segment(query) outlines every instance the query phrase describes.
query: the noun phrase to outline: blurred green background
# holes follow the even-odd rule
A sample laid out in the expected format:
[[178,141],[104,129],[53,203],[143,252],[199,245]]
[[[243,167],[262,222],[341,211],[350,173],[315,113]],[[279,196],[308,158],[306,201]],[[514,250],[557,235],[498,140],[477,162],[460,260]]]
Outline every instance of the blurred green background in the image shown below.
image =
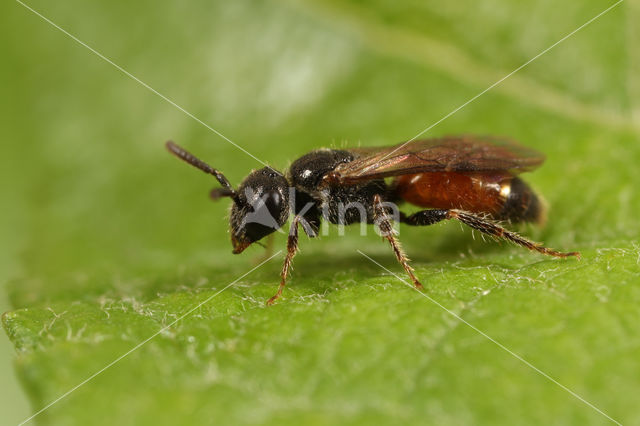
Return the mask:
[[[261,165],[16,2],[4,2],[0,13],[2,156],[1,267],[3,324],[11,342],[2,336],[0,406],[3,425],[21,421],[246,272],[262,252],[259,246],[233,257],[226,228],[227,202],[211,203],[206,195],[216,182],[169,157],[161,144],[171,138],[223,171],[234,184]],[[362,239],[354,228],[347,236],[302,242],[290,285],[278,305],[266,310],[263,302],[275,291],[281,258],[270,262],[36,418],[39,424],[121,424],[231,423],[253,424],[398,423],[604,424],[608,418],[556,386],[355,252],[359,248],[395,272],[401,272],[387,246],[374,235]],[[282,169],[303,153],[321,146],[387,145],[408,140],[614,3],[600,0],[577,2],[492,0],[444,2],[340,1],[126,2],[32,1],[27,4],[271,166]],[[548,154],[546,165],[526,178],[552,205],[545,229],[525,228],[523,232],[556,248],[582,251],[583,261],[546,259],[515,247],[484,242],[452,223],[400,234],[429,295],[615,419],[626,424],[640,424],[637,408],[640,285],[639,268],[640,99],[639,2],[627,0],[428,132],[425,137],[459,133],[508,135]]]

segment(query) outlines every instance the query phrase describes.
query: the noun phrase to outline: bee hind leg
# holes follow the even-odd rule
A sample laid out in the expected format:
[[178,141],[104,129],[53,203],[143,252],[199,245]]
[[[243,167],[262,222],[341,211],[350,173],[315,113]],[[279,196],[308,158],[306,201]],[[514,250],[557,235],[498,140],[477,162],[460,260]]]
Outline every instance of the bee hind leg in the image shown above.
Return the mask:
[[540,243],[535,242],[523,237],[517,233],[506,229],[495,222],[474,214],[460,210],[448,210],[448,218],[455,219],[476,230],[493,237],[506,240],[536,252],[546,255],[560,258],[564,258],[572,256],[580,258],[580,252],[561,252],[544,246]]
[[503,227],[495,221],[483,217],[479,215],[461,210],[453,209],[427,209],[408,216],[401,215],[401,222],[413,226],[427,226],[441,221],[447,219],[455,219],[468,226],[482,233],[498,239],[506,240],[531,250],[550,256],[562,258],[572,256],[580,258],[579,252],[562,252],[546,247],[539,243],[534,242],[518,234]]

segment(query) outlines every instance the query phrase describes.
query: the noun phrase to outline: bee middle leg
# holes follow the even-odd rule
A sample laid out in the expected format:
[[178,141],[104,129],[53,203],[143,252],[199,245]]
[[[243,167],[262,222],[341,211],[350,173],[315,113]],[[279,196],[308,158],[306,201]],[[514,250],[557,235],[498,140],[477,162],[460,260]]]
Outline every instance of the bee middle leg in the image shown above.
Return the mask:
[[403,267],[411,279],[414,285],[418,289],[422,289],[423,286],[415,275],[414,270],[409,263],[409,259],[405,253],[399,241],[396,237],[395,231],[393,227],[393,221],[389,216],[382,203],[382,199],[379,195],[375,195],[373,204],[374,210],[374,218],[377,225],[383,238],[387,239],[393,250],[398,261]]

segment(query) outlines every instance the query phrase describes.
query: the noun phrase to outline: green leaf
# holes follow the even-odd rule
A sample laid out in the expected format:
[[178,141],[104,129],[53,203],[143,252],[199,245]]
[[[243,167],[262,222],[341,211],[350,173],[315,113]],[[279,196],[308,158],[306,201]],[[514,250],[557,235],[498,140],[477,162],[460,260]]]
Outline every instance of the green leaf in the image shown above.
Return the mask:
[[[2,279],[14,310],[3,315],[3,325],[17,352],[16,369],[35,412],[75,389],[35,418],[40,424],[369,424],[373,423],[494,424],[640,423],[637,407],[640,285],[639,198],[636,188],[640,180],[640,55],[637,49],[639,8],[632,1],[620,4],[443,121],[447,115],[614,3],[597,0],[567,4],[549,1],[424,2],[300,1],[172,2],[53,3],[36,0],[30,6],[189,112],[176,108],[17,3],[6,8],[0,30],[8,59],[0,73],[9,83],[1,106],[7,142],[0,170],[5,207],[0,215],[3,239]],[[259,246],[233,257],[227,231],[227,202],[211,203],[206,194],[217,183],[170,157],[161,144],[172,138],[225,173],[235,185],[259,163],[189,116],[193,115],[266,163],[282,169],[299,156],[319,146],[387,145],[407,140],[437,122],[424,136],[462,133],[508,135],[547,154],[545,166],[524,178],[542,193],[551,207],[546,228],[521,228],[522,233],[557,249],[581,251],[582,259],[551,260],[510,245],[477,239],[453,222],[422,229],[400,228],[400,236],[427,291],[421,295],[394,276],[405,277],[389,248],[373,231],[361,238],[358,227],[312,241],[304,237],[285,296],[271,308],[263,304],[276,290],[282,254],[245,276],[264,252]],[[285,235],[276,235],[275,250],[284,249]]]

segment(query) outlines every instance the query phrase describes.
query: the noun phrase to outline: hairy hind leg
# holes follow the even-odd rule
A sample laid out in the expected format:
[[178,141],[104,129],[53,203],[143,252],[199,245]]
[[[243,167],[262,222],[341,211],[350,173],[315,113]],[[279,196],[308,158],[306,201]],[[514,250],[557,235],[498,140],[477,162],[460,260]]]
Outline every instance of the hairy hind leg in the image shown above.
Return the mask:
[[534,242],[523,237],[517,233],[506,229],[491,220],[485,219],[477,215],[460,210],[449,210],[449,218],[456,219],[468,226],[490,236],[503,239],[524,247],[530,250],[535,251],[545,255],[562,258],[573,256],[580,258],[580,252],[562,252],[549,248],[545,247],[540,243]]
[[476,214],[454,209],[450,210],[442,209],[430,209],[418,212],[409,216],[401,216],[401,222],[409,225],[418,226],[427,226],[446,219],[455,219],[476,230],[493,237],[506,240],[531,250],[550,256],[563,258],[573,256],[580,258],[579,252],[561,252],[543,246],[542,244],[534,242],[523,237],[517,233],[506,229],[494,221],[482,217]]

